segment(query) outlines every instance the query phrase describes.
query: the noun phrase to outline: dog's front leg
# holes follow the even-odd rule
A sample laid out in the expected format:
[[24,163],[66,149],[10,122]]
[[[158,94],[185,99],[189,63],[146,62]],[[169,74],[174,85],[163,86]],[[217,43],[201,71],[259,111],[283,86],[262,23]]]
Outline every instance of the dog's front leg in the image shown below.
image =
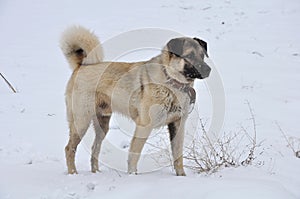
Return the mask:
[[170,137],[172,152],[174,164],[174,168],[177,176],[184,176],[186,175],[183,167],[183,152],[184,132],[184,128],[186,119],[182,119],[178,120],[169,124],[168,123],[169,134],[170,132]]
[[137,174],[137,164],[144,145],[146,141],[152,130],[152,128],[148,126],[149,127],[138,126],[137,124],[135,131],[134,136],[132,139],[129,151],[128,164],[128,173],[131,174]]

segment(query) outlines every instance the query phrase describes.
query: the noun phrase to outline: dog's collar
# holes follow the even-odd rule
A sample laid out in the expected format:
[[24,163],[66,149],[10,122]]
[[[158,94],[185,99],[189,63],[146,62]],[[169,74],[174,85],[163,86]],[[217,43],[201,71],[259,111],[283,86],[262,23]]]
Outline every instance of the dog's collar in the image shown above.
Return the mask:
[[166,68],[164,68],[163,71],[167,79],[166,83],[170,85],[174,88],[184,92],[187,93],[190,99],[190,104],[194,104],[196,99],[196,93],[193,87],[188,83],[184,83],[180,82],[177,80],[169,76],[166,70]]

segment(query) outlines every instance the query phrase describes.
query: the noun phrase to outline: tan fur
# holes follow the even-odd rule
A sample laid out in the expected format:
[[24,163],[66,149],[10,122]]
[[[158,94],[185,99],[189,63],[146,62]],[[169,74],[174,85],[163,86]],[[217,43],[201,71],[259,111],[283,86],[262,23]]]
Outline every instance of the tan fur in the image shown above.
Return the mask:
[[[75,154],[77,146],[84,135],[91,122],[93,122],[95,130],[96,136],[92,149],[91,164],[93,173],[98,170],[98,158],[102,141],[107,133],[109,121],[112,113],[115,112],[122,114],[131,119],[136,123],[136,127],[129,151],[128,164],[128,173],[137,173],[137,163],[144,145],[149,135],[153,129],[173,123],[176,135],[171,141],[174,161],[174,165],[177,175],[185,175],[183,168],[182,153],[184,134],[184,125],[187,117],[190,104],[188,95],[178,89],[175,89],[166,83],[168,77],[161,71],[165,70],[168,75],[192,86],[193,81],[188,81],[182,74],[184,62],[182,59],[171,54],[165,50],[158,56],[146,62],[127,63],[121,62],[102,62],[102,49],[96,36],[85,29],[81,27],[73,27],[64,32],[61,42],[62,50],[74,71],[68,83],[66,93],[66,99],[67,113],[70,131],[70,138],[65,150],[68,169],[69,174],[77,173],[74,161]],[[83,53],[74,53],[79,49],[83,49]]]

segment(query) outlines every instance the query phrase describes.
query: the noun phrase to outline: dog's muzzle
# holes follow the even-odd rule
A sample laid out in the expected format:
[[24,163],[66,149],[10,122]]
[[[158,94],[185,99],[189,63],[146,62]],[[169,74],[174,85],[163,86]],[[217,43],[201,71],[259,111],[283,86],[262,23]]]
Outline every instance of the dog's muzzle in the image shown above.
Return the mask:
[[199,78],[202,79],[207,78],[209,75],[211,71],[211,68],[204,62],[202,62],[198,68],[197,66],[198,72],[199,72],[201,77]]
[[195,79],[193,78],[203,79],[208,77],[210,73],[211,69],[204,61],[197,65],[195,65],[193,66],[192,64],[188,63],[185,64],[184,71],[184,75],[188,78],[190,78]]

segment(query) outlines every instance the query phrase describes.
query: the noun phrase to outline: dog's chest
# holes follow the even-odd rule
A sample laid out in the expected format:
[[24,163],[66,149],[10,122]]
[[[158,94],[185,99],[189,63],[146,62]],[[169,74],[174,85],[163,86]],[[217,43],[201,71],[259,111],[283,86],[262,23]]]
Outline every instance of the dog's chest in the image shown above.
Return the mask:
[[189,94],[181,90],[164,85],[152,84],[148,84],[134,93],[131,98],[131,103],[136,108],[132,109],[137,111],[136,115],[142,118],[142,120],[148,120],[147,117],[150,116],[150,121],[154,127],[159,127],[170,123],[180,119],[180,118],[185,117],[189,113],[191,100]]
[[190,109],[190,98],[188,94],[177,89],[164,87],[163,89],[160,89],[154,93],[152,97],[156,97],[156,103],[160,108],[155,109],[155,114],[153,114],[153,116],[155,115],[155,123],[159,124],[160,125],[165,125],[172,122],[177,120],[188,114]]
[[176,92],[176,97],[168,107],[166,107],[167,111],[167,113],[168,123],[172,121],[176,120],[188,114],[188,113],[190,109],[190,99],[187,93],[180,92]]

